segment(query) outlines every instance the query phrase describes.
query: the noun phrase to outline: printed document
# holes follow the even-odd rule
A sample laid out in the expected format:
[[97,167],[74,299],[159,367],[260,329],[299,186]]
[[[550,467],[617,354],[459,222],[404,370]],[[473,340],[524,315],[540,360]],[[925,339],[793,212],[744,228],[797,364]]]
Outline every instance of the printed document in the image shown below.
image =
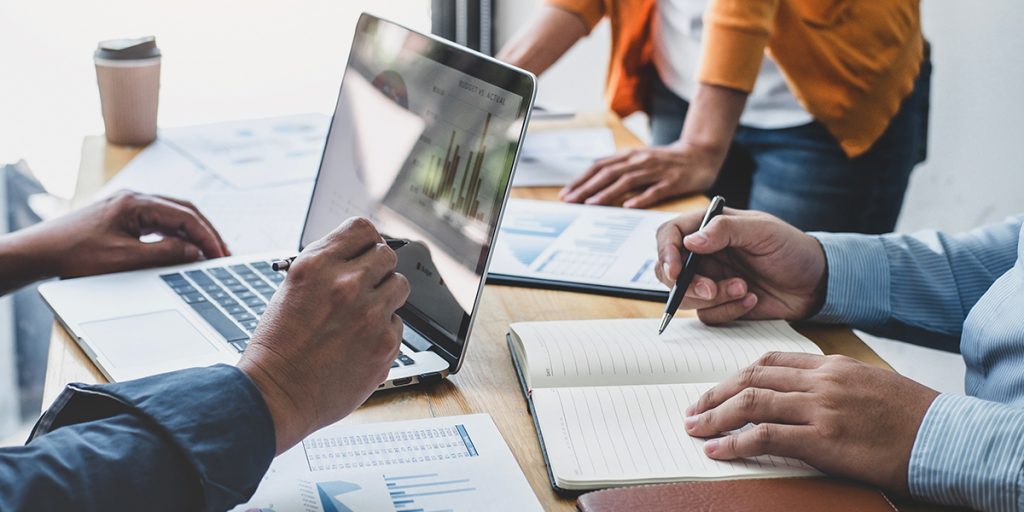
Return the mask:
[[527,133],[513,181],[513,186],[522,187],[564,186],[585,172],[598,159],[610,156],[617,151],[611,130],[607,128],[582,128],[578,129],[531,131]]
[[495,277],[510,276],[566,283],[576,283],[639,290],[667,292],[667,288],[655,278],[654,267],[657,261],[655,232],[661,224],[674,217],[673,213],[517,199],[510,199],[500,227],[489,271]]
[[348,512],[405,511],[542,511],[541,505],[489,414],[477,414],[408,421],[355,425],[336,424],[312,434],[300,444],[276,458],[250,502],[235,508],[236,512],[255,511]]

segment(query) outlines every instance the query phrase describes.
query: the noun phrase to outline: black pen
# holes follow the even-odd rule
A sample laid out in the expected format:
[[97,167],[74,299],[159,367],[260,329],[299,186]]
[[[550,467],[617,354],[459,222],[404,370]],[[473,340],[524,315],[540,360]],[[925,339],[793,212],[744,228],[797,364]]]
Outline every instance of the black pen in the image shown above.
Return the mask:
[[[293,256],[281,260],[277,260],[272,263],[272,269],[275,271],[287,271],[292,263],[298,256]],[[410,242],[404,239],[385,239],[385,243],[393,250],[399,249],[409,244]]]
[[[679,307],[695,275],[700,258],[696,253],[690,252],[672,290],[671,290],[659,330],[659,335],[663,333]],[[726,200],[721,196],[715,196],[712,200],[704,217],[697,231],[704,229],[714,218],[723,212]]]

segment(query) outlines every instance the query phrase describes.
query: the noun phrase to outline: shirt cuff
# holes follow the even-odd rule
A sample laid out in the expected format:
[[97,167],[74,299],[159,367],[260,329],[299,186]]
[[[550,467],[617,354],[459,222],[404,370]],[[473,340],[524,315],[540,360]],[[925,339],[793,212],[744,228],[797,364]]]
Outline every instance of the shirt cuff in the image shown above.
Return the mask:
[[908,476],[909,490],[915,498],[951,505],[965,505],[980,510],[995,511],[1024,509],[1021,490],[1022,468],[1024,464],[1024,409],[967,396],[942,394],[938,396],[927,411],[911,453]]
[[67,425],[91,421],[125,410],[139,416],[179,451],[197,472],[207,510],[224,510],[250,498],[274,457],[276,441],[272,418],[260,392],[244,373],[232,366],[218,365],[214,367],[189,369],[122,383],[99,385],[70,384],[39,420],[32,434],[33,438]]
[[876,236],[850,234],[810,233],[822,246],[826,256],[828,277],[826,298],[823,307],[810,321],[816,322],[849,324],[862,327],[879,325],[888,320],[891,311],[890,298],[890,275],[888,258],[881,239]]

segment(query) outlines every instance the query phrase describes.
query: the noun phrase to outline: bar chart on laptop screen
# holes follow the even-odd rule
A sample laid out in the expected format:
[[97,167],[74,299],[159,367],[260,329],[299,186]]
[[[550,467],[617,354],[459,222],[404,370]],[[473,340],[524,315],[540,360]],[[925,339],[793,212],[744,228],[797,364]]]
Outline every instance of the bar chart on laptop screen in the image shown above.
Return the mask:
[[486,243],[509,182],[514,148],[522,122],[520,115],[523,98],[500,87],[425,57],[404,53],[393,66],[408,86],[407,109],[422,119],[424,128],[409,154],[394,186],[383,199],[383,206],[423,227],[435,238],[434,242],[456,258],[466,258],[461,263],[472,269],[478,265],[481,246]]
[[425,198],[443,205],[467,219],[484,224],[486,211],[493,208],[495,198],[484,195],[482,169],[487,153],[486,143],[492,115],[487,112],[478,145],[475,150],[466,151],[465,145],[456,142],[458,131],[452,130],[443,153],[438,150],[442,147],[435,145],[432,152],[414,159],[413,165],[419,167],[420,180],[411,186],[412,191],[418,193]]

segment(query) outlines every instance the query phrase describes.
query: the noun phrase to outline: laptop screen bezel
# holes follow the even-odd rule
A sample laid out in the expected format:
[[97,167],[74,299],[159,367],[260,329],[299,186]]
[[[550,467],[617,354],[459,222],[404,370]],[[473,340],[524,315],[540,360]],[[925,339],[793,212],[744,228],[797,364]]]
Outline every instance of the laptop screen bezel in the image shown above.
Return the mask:
[[[536,78],[533,74],[501,62],[482,54],[434,36],[421,33],[399,24],[364,12],[359,18],[338,96],[339,103],[345,83],[345,77],[368,26],[372,23],[385,23],[405,31],[411,37],[419,39],[425,49],[423,56],[490,84],[509,91],[523,98],[517,118],[523,118],[523,124],[507,163],[509,174],[494,222],[488,234],[488,244],[483,247],[477,270],[480,278],[471,310],[464,319],[454,340],[445,332],[433,326],[429,320],[421,316],[409,306],[403,307],[399,312],[407,328],[411,328],[430,342],[430,350],[438,354],[449,363],[449,373],[455,373],[460,369],[479,305],[492,252],[493,244],[508,200],[515,168],[518,161],[536,94]],[[330,144],[334,121],[338,106],[336,102],[307,211],[299,241],[299,252],[304,249],[303,242],[315,199],[315,193],[323,168],[324,157]]]

